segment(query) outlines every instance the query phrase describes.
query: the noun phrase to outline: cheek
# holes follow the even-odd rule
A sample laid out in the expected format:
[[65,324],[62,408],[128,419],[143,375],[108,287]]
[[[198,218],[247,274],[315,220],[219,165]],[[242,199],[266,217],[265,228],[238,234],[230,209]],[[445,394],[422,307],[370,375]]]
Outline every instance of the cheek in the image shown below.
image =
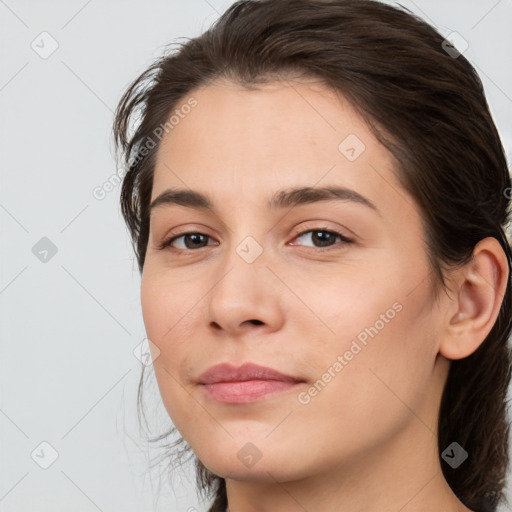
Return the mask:
[[[187,297],[183,289],[168,282],[164,276],[151,275],[149,271],[143,277],[141,284],[141,307],[146,333],[152,344],[153,365],[164,402],[168,401],[176,392],[175,387],[176,380],[179,380],[180,370],[186,364],[187,352],[193,332],[194,315],[198,315],[192,306],[198,302],[192,297]],[[188,339],[189,343],[185,343]]]
[[[340,439],[334,450],[342,447],[366,445],[367,448],[380,443],[401,431],[416,413],[420,414],[425,405],[425,395],[431,369],[430,361],[429,334],[424,328],[423,322],[417,323],[417,309],[411,303],[401,302],[402,310],[388,309],[389,304],[385,300],[380,303],[367,304],[368,309],[364,317],[359,317],[352,327],[346,319],[347,331],[323,350],[324,354],[312,354],[318,379],[306,392],[310,397],[302,396],[303,402],[310,401],[303,408],[302,424],[318,432],[322,439]],[[387,314],[388,323],[379,318],[380,313]],[[340,432],[344,433],[342,440],[339,436]],[[318,418],[325,418],[320,424]]]
[[147,335],[153,342],[157,343],[161,339],[163,334],[162,329],[165,324],[165,312],[170,305],[169,300],[163,293],[162,287],[157,285],[157,281],[151,277],[145,268],[142,278],[141,285],[141,309]]
[[[164,279],[145,271],[141,284],[141,307],[147,336],[156,347],[152,347],[153,367],[162,402],[175,427],[181,432],[187,432],[188,421],[184,412],[194,408],[190,404],[190,395],[186,393],[180,382],[180,368],[187,364],[187,345],[175,340],[188,338],[183,331],[187,326],[187,310],[191,314],[190,308],[182,293]],[[197,415],[201,411],[193,411]]]
[[141,283],[141,309],[148,337],[162,349],[166,343],[176,337],[177,333],[181,332],[190,320],[194,313],[192,306],[199,301],[191,296],[190,283],[171,281],[165,273],[145,268]]
[[[346,418],[347,406],[354,407],[350,417],[367,417],[371,424],[371,409],[381,412],[383,418],[390,415],[390,406],[395,413],[405,408],[402,402],[419,406],[422,391],[431,376],[436,354],[436,332],[427,280],[418,285],[416,277],[397,270],[393,276],[389,265],[387,273],[368,272],[363,275],[345,277],[336,284],[325,288],[322,294],[307,295],[324,323],[329,329],[328,335],[316,338],[315,348],[309,354],[307,359],[313,362],[318,391],[312,390],[312,394],[319,393],[311,401],[317,401],[317,406],[334,407],[333,412],[341,422]],[[312,334],[315,330],[311,322],[309,330]]]
[[[376,269],[357,269],[348,267],[333,271],[328,275],[318,275],[306,281],[298,279],[294,281],[294,292],[301,302],[293,298],[289,301],[290,309],[288,313],[290,323],[299,325],[318,341],[318,349],[332,347],[343,352],[349,349],[352,340],[357,339],[364,345],[365,341],[371,339],[372,334],[386,330],[387,326],[400,316],[398,309],[402,309],[399,299],[400,295],[393,285],[380,278]],[[317,356],[322,359],[320,351]]]

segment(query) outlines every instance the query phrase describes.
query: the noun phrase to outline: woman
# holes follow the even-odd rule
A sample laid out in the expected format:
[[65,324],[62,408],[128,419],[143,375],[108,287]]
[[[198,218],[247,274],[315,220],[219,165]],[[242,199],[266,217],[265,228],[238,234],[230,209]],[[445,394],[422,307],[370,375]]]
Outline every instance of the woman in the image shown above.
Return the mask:
[[[158,60],[127,89],[118,106],[114,126],[115,140],[129,171],[123,181],[121,206],[131,234],[141,274],[142,311],[162,400],[183,444],[195,454],[199,487],[214,496],[209,512],[288,511],[495,511],[503,496],[508,460],[506,397],[511,369],[508,341],[511,327],[511,252],[505,229],[510,219],[510,182],[505,155],[478,76],[467,60],[428,24],[408,12],[371,0],[262,0],[235,2],[208,31]],[[141,117],[133,132],[129,131],[136,113]]]

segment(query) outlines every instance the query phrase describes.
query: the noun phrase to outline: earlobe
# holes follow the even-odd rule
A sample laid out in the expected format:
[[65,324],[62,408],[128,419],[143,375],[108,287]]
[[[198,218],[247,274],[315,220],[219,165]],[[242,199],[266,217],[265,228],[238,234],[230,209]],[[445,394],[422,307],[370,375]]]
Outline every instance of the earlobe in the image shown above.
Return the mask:
[[506,256],[498,241],[492,237],[487,237],[479,242],[474,249],[472,259],[463,267],[456,270],[452,277],[453,289],[453,295],[450,299],[446,298],[444,322],[442,329],[442,337],[440,341],[439,352],[448,359],[460,359],[471,355],[483,342],[491,330],[498,316],[506,289],[508,280],[509,270]]

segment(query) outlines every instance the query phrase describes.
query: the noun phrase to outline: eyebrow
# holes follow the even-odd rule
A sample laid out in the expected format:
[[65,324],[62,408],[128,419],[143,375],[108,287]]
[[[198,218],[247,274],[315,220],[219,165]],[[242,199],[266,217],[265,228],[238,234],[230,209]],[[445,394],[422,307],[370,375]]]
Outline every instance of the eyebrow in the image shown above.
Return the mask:
[[[380,212],[375,204],[367,198],[355,191],[347,188],[335,186],[327,186],[325,187],[306,187],[290,188],[277,191],[267,202],[267,209],[280,209],[323,201],[334,200],[351,202],[365,206],[373,210],[380,216]],[[177,205],[199,209],[209,209],[215,211],[214,205],[212,200],[208,195],[197,191],[184,189],[167,189],[155,198],[150,205],[150,212],[159,207],[166,205]]]

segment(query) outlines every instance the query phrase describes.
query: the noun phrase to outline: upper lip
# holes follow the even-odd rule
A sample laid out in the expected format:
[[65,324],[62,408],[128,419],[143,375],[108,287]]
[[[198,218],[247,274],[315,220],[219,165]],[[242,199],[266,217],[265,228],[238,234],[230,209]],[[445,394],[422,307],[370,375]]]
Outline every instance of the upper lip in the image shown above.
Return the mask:
[[223,363],[211,367],[198,377],[198,384],[210,384],[222,382],[231,382],[255,380],[273,380],[297,382],[305,382],[304,379],[284,374],[272,368],[258,365],[253,363],[245,363],[241,366],[237,367],[229,363]]

